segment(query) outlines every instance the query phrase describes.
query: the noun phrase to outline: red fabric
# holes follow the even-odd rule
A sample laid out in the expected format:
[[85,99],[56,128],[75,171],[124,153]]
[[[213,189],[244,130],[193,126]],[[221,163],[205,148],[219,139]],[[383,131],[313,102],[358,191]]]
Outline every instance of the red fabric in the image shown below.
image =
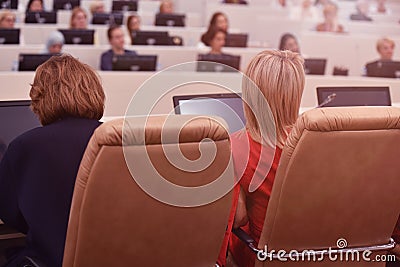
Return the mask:
[[[251,138],[247,132],[242,131],[236,133],[231,136],[232,150],[235,166],[235,170],[237,177],[241,177],[240,181],[240,185],[244,191],[246,196],[246,205],[249,222],[242,228],[258,243],[263,226],[266,212],[276,172],[282,151],[280,148],[273,149],[256,142]],[[235,261],[240,267],[245,266],[254,266],[255,260],[255,253],[248,249],[246,245],[232,234],[229,248]],[[255,181],[261,181],[261,185],[253,192],[249,192],[250,186]]]

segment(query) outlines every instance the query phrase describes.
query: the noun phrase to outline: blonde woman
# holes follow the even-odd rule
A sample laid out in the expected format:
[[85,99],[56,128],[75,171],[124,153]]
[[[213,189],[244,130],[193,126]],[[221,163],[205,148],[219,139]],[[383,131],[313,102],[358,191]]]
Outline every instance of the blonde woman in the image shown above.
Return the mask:
[[323,12],[324,18],[324,22],[321,23],[316,26],[316,30],[322,32],[328,32],[343,33],[344,31],[344,27],[340,24],[338,22],[338,17],[337,15],[338,11],[338,7],[333,3],[326,3],[324,7]]
[[16,15],[12,12],[8,10],[6,10],[1,13],[0,14],[0,28],[5,29],[10,29],[14,28],[15,23],[16,19]]
[[[291,129],[298,117],[300,104],[305,82],[305,75],[303,65],[304,60],[297,52],[269,50],[260,53],[250,62],[245,73],[249,80],[244,79],[242,86],[246,124],[245,129],[231,135],[232,152],[235,165],[235,173],[240,185],[240,194],[237,204],[234,227],[242,226],[245,231],[258,242],[260,237],[276,171],[284,144]],[[235,262],[240,266],[254,266],[255,260],[255,254],[243,243],[232,235],[229,249]]]
[[71,17],[70,20],[70,28],[73,29],[87,29],[88,22],[87,19],[87,14],[85,10],[83,8],[79,7],[75,7],[72,11]]
[[11,142],[0,164],[0,218],[7,225],[14,228],[27,235],[27,241],[26,246],[16,253],[5,266],[37,266],[26,262],[27,255],[41,266],[62,266],[64,246],[74,185],[80,162],[88,142],[93,132],[100,124],[99,119],[103,116],[105,95],[99,79],[95,71],[87,65],[83,64],[69,55],[53,57],[37,68],[35,77],[29,94],[32,100],[31,107],[43,126],[31,130],[21,135]]

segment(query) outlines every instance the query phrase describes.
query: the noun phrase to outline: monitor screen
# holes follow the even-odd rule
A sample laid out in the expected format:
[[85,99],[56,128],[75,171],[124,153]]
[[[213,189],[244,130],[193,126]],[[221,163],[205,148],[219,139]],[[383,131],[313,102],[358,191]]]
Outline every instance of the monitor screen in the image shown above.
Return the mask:
[[157,56],[155,55],[117,55],[113,57],[112,66],[114,71],[154,71],[156,70],[157,60]]
[[18,0],[0,0],[0,8],[3,9],[18,9]]
[[49,12],[43,11],[39,12],[27,12],[25,15],[25,23],[29,23],[48,24],[56,24],[57,22],[57,12],[53,11]]
[[123,13],[94,13],[92,19],[92,24],[103,24],[112,25],[116,24],[118,25],[122,25],[123,21]]
[[173,45],[171,38],[168,32],[166,31],[133,31],[132,34],[133,45]]
[[182,14],[164,14],[158,13],[157,15],[156,13],[155,25],[158,26],[167,26],[180,27],[184,27],[185,25],[185,20],[186,16]]
[[0,44],[19,44],[20,40],[20,29],[0,29]]
[[226,37],[225,43],[225,47],[247,47],[248,35],[249,34],[227,34]]
[[372,77],[396,78],[400,78],[400,61],[375,61],[377,62],[370,63],[366,65],[367,75],[367,76]]
[[30,108],[30,100],[22,100],[18,101],[0,101],[0,120],[2,124],[2,127],[0,127],[0,161],[4,151],[11,141],[21,134],[33,128],[41,126],[40,122],[36,116]]
[[[198,72],[234,72],[238,70],[239,70],[241,57],[239,56],[228,55],[222,54],[224,55],[206,54],[199,54],[198,56],[197,69]],[[210,62],[219,63],[221,64],[210,64]]]
[[53,3],[53,9],[54,11],[61,10],[71,10],[76,7],[79,6],[80,6],[80,0],[54,0]]
[[138,5],[137,1],[133,0],[114,0],[112,3],[112,11],[124,11],[122,12],[131,11],[137,11],[138,7]]
[[65,43],[68,44],[90,45],[94,44],[94,30],[73,29],[59,29],[59,31],[63,34],[65,39]]
[[305,59],[304,65],[305,71],[306,74],[315,75],[324,75],[327,61],[327,59],[323,59],[309,58],[310,59]]
[[19,59],[18,70],[21,71],[35,71],[38,66],[42,64],[53,56],[52,54],[19,54]]
[[389,87],[318,87],[317,89],[318,105],[325,107],[348,106],[391,106],[391,99],[390,94]]
[[173,97],[173,101],[175,110],[175,114],[196,115],[206,115],[222,117],[227,123],[229,127],[229,132],[232,133],[244,128],[245,124],[245,118],[243,108],[243,103],[240,95],[232,93],[224,93],[220,94],[213,94],[191,95],[182,95]]

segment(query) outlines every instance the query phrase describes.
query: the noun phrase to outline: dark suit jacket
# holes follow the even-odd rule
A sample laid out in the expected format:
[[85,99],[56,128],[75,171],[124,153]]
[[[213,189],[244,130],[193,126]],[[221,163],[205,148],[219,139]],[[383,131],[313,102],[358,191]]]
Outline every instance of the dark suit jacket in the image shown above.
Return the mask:
[[[104,71],[112,71],[112,61],[114,54],[112,50],[110,49],[102,54],[101,57],[101,64],[100,69]],[[130,50],[125,50],[125,54],[130,55],[136,55],[138,54],[134,51]]]
[[29,256],[37,258],[48,266],[62,266],[62,261],[70,208],[76,175],[84,152],[88,142],[95,128],[100,125],[99,121],[87,119],[69,117],[46,126],[33,129],[21,135],[11,142],[0,164],[0,218],[5,224],[13,227],[22,232],[27,234],[27,245],[9,266],[14,266],[15,261],[24,256]]

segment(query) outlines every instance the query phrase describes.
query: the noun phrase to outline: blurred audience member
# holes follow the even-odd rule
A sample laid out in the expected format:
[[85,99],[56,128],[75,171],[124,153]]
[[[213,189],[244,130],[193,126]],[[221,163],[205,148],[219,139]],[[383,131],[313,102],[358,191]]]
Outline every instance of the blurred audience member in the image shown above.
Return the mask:
[[351,20],[366,21],[372,21],[372,18],[368,16],[369,8],[370,8],[369,3],[367,0],[358,0],[356,4],[356,12],[355,14],[351,14],[350,18]]
[[112,48],[105,52],[101,55],[101,64],[100,69],[104,71],[111,71],[112,69],[112,65],[113,57],[116,55],[126,55],[124,54],[132,55],[136,55],[136,51],[126,50],[124,48],[124,32],[121,26],[117,25],[111,25],[107,32],[109,42]]
[[312,0],[302,0],[300,6],[295,6],[291,8],[291,18],[296,19],[315,19],[313,20],[319,19],[319,11],[316,7],[312,5]]
[[325,21],[321,23],[316,26],[316,30],[322,32],[332,32],[341,33],[345,30],[344,29],[342,25],[338,23],[337,13],[338,13],[338,6],[332,3],[329,3],[324,6],[323,13]]
[[29,0],[29,1],[27,5],[26,12],[37,12],[44,11],[44,5],[43,0]]
[[247,1],[243,0],[224,0],[224,3],[231,4],[242,4],[246,5],[248,4]]
[[141,23],[140,18],[138,15],[130,15],[127,19],[127,23],[126,25],[129,37],[130,42],[132,45],[133,41],[133,37],[132,33],[140,30]]
[[4,10],[0,15],[0,28],[5,29],[10,29],[14,28],[15,20],[16,22],[16,17],[14,13],[8,10]]
[[217,12],[212,15],[208,28],[208,29],[215,28],[215,27],[220,29],[226,32],[228,32],[229,24],[227,16],[223,13],[221,12]]
[[376,4],[371,6],[370,10],[372,14],[376,14],[389,15],[391,14],[391,10],[386,6],[386,0],[375,0]]
[[160,14],[170,14],[174,13],[174,9],[173,2],[170,0],[162,0],[160,4],[159,11]]
[[96,1],[92,1],[90,5],[90,11],[92,15],[98,13],[105,13],[105,9],[104,2],[100,0],[94,0]]
[[51,32],[47,40],[45,50],[44,52],[48,54],[58,54],[62,53],[62,48],[65,42],[64,37],[62,33],[58,31],[54,31],[52,32]]
[[202,35],[201,40],[203,43],[211,48],[209,54],[223,54],[222,49],[225,44],[226,35],[225,31],[219,28],[213,27],[215,28],[210,28],[206,33]]
[[292,52],[299,53],[300,55],[300,48],[298,42],[296,38],[293,34],[289,33],[284,33],[286,34],[283,34],[280,40],[279,49],[280,51],[288,50]]
[[283,7],[286,7],[287,3],[287,1],[285,0],[277,0],[279,5]]
[[87,29],[87,23],[88,25],[87,18],[87,14],[85,10],[83,8],[79,7],[75,7],[72,11],[71,17],[70,20],[70,28],[73,29]]
[[383,61],[392,61],[393,59],[394,50],[395,46],[395,42],[392,40],[388,38],[382,38],[377,41],[376,49],[380,56],[380,60]]

